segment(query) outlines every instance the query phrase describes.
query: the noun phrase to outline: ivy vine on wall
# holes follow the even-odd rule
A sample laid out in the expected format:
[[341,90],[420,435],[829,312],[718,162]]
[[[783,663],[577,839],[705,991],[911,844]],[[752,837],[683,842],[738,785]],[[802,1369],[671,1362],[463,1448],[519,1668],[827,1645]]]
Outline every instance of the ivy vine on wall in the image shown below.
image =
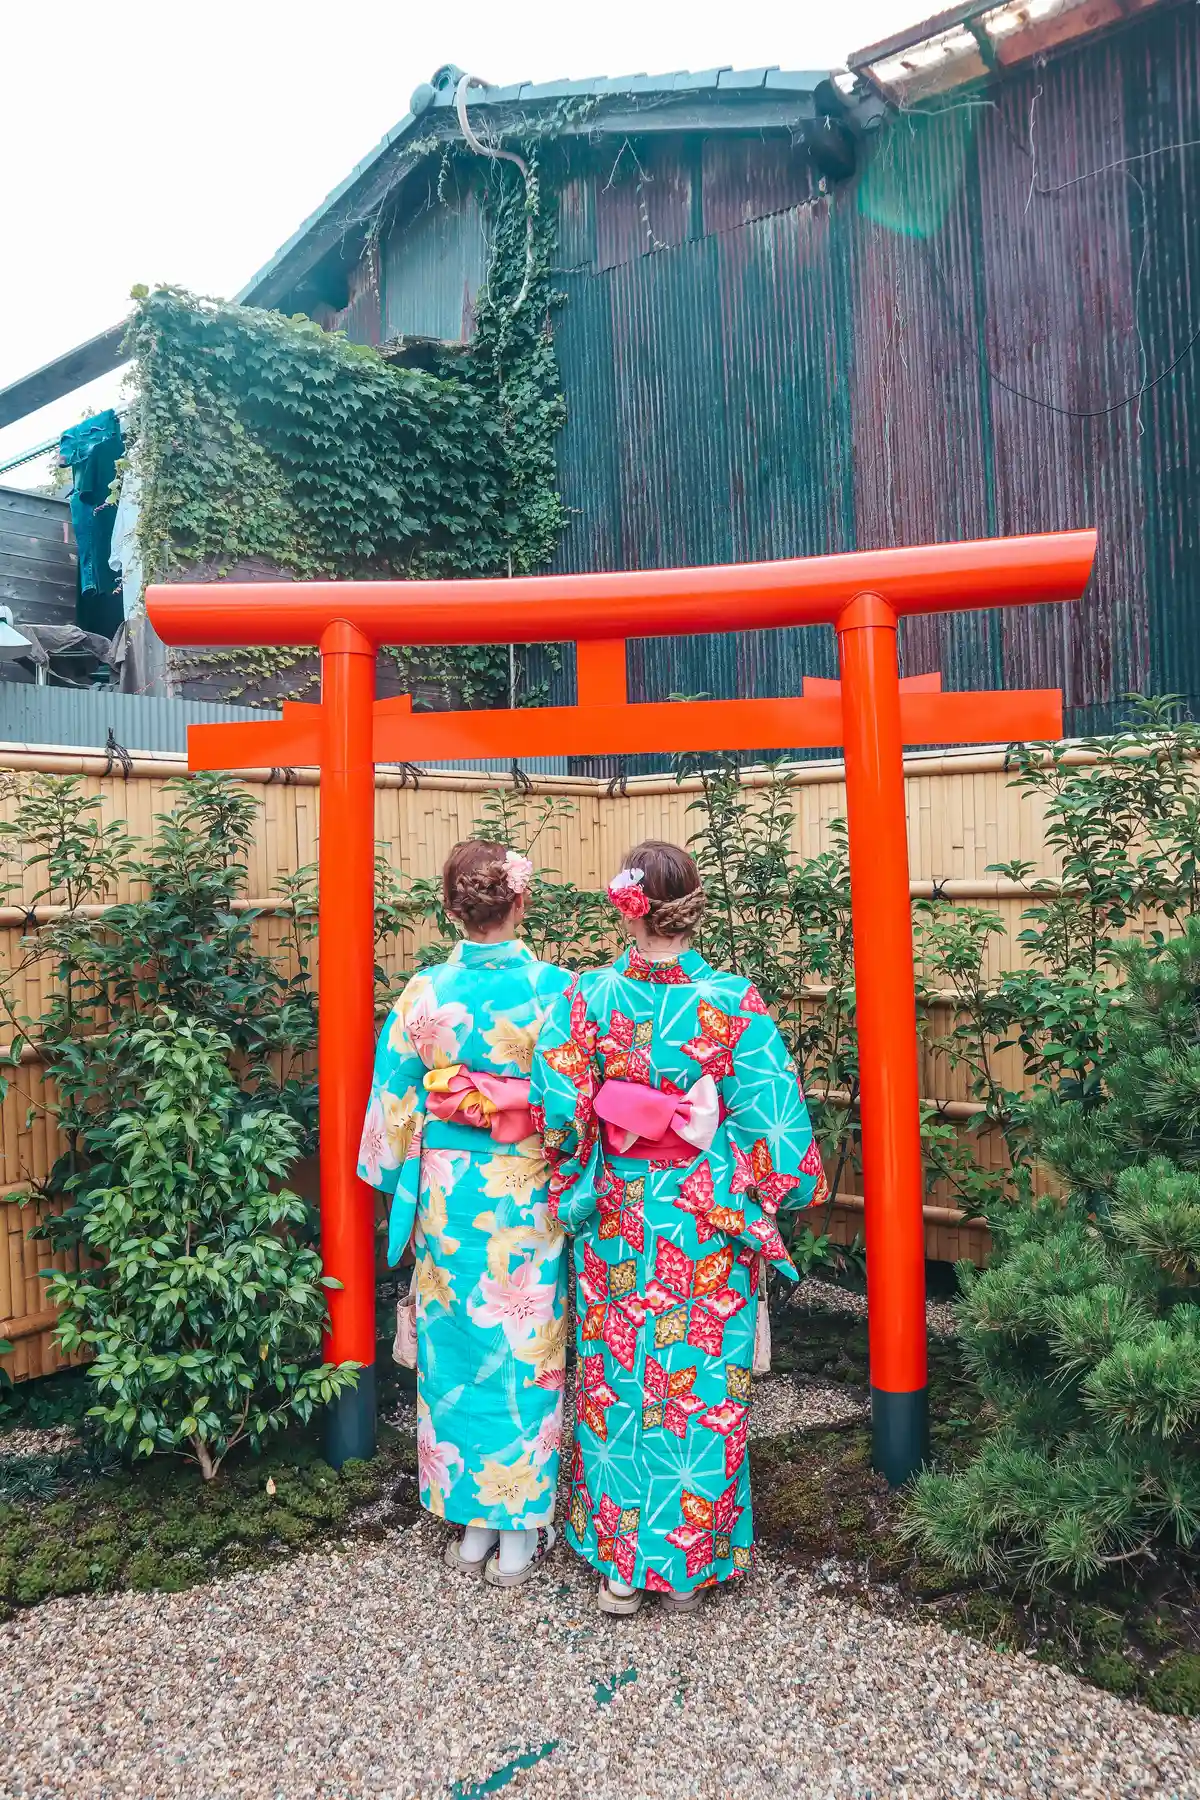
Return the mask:
[[[543,215],[533,152],[527,184],[515,170],[464,158],[463,174],[482,183],[494,243],[470,355],[440,359],[434,372],[406,368],[309,320],[195,296],[175,287],[137,288],[128,344],[135,363],[135,400],[129,424],[142,477],[141,546],[148,578],[248,576],[375,578],[521,574],[543,567],[557,545],[566,518],[557,488],[554,441],[565,414],[552,338],[554,222]],[[505,704],[512,675],[506,646],[422,648],[395,646],[390,652],[399,685],[412,688],[420,704]],[[315,685],[315,661],[307,651],[193,651],[177,666],[189,686],[205,683],[228,699],[266,695],[302,699]],[[529,289],[518,311],[512,305],[525,280],[527,253],[531,260]]]
[[140,527],[146,566],[160,578],[185,565],[211,564],[218,575],[237,563],[259,558],[299,576],[484,574],[504,565],[515,524],[506,517],[500,428],[472,386],[419,371],[392,367],[372,349],[327,332],[307,319],[195,298],[175,288],[139,294],[130,333],[138,380],[133,429],[145,489]]
[[[465,377],[495,420],[500,435],[506,480],[506,501],[515,528],[510,552],[512,573],[533,573],[550,559],[564,530],[565,512],[557,487],[555,441],[567,414],[553,345],[552,316],[565,297],[553,284],[552,260],[557,234],[555,220],[542,205],[537,159],[527,145],[528,173],[526,180],[511,165],[493,164],[487,169],[484,186],[485,208],[492,222],[492,249],[487,279],[476,303],[476,329]],[[514,311],[529,263],[529,285],[522,305]],[[534,225],[527,249],[527,219]]]

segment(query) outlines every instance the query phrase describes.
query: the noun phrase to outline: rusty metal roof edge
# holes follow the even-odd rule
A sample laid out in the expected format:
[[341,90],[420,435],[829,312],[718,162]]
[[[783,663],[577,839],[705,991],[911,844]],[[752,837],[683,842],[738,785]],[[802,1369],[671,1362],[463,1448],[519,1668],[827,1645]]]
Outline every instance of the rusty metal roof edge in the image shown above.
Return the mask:
[[[678,71],[656,76],[637,75],[515,84],[471,89],[471,110],[532,106],[542,110],[572,97],[631,103],[634,109],[648,101],[657,109],[678,110],[678,129],[737,129],[748,124],[760,129],[766,121],[762,107],[778,108],[780,128],[789,122],[788,108],[799,100],[813,104],[819,88],[827,84],[834,103],[843,111],[847,102],[833,87],[831,70],[786,71],[774,66],[741,72],[726,65],[698,74]],[[447,64],[413,93],[414,106],[348,174],[234,296],[239,304],[270,305],[281,296],[280,277],[296,282],[329,246],[317,238],[333,211],[370,177],[382,175],[389,157],[398,165],[387,186],[395,185],[408,172],[398,167],[406,143],[431,116],[452,109],[458,70]],[[596,113],[585,128],[627,132],[633,122],[629,105]],[[356,224],[355,210],[337,224],[340,231]],[[295,254],[311,240],[311,256],[302,259]],[[746,119],[746,101],[753,103],[755,117]],[[696,104],[702,97],[707,103],[702,113]],[[655,121],[660,129],[668,123],[665,117]]]
[[877,42],[851,52],[846,59],[848,70],[858,72],[878,61],[901,52],[958,25],[967,23],[997,6],[1001,0],[964,0],[960,4],[925,18]]
[[[872,65],[914,48],[959,26],[969,27],[986,14],[997,11],[1003,6],[1004,0],[960,0],[960,3],[926,17],[884,39],[848,53],[846,60],[847,69],[854,74],[867,75]],[[1148,12],[1163,4],[1180,4],[1183,0],[1138,0],[1138,4],[1127,9],[1124,0],[1118,0],[1119,17],[1096,23],[1081,0],[1076,9],[1079,14],[1078,29],[1067,42],[1074,43],[1083,38],[1121,30],[1136,23]],[[992,73],[1008,74],[1017,72],[1015,66],[1010,65]]]

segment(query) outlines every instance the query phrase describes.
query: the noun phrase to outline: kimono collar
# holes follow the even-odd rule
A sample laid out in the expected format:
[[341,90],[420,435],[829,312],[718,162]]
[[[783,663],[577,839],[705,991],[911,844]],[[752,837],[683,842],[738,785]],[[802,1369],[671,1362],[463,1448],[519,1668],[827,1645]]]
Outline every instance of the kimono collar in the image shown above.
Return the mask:
[[517,938],[490,943],[479,943],[463,939],[456,944],[447,958],[447,964],[474,970],[508,968],[536,960],[527,944]]
[[614,963],[615,971],[629,979],[660,985],[687,985],[712,972],[705,960],[694,950],[685,951],[679,957],[660,961],[649,961],[635,945],[631,945]]

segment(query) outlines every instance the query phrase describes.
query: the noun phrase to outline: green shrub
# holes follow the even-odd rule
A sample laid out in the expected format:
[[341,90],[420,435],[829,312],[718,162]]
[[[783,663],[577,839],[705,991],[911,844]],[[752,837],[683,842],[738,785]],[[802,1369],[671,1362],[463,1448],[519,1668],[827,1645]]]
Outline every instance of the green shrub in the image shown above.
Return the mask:
[[[207,1022],[226,1035],[241,1090],[267,1104],[286,1108],[302,1126],[306,1151],[315,1140],[316,1087],[305,1061],[316,1043],[316,1017],[303,941],[307,901],[300,892],[296,918],[289,915],[282,955],[263,954],[253,945],[256,914],[243,906],[259,804],[226,775],[199,774],[167,784],[172,809],[157,816],[151,844],[131,837],[122,822],[103,824],[101,797],[88,793],[79,777],[37,775],[4,777],[3,790],[12,803],[11,817],[0,821],[0,843],[10,845],[8,892],[21,891],[29,869],[42,871],[42,884],[27,899],[32,908],[48,903],[64,912],[27,928],[16,965],[0,979],[0,1006],[10,1037],[0,1068],[17,1066],[23,1048],[35,1047],[57,1091],[50,1117],[67,1144],[45,1187],[56,1197],[83,1165],[82,1134],[97,1112],[137,1103],[124,1035],[163,1008]],[[140,882],[145,897],[118,905],[108,904],[122,881]],[[21,1010],[29,991],[47,995],[41,1013],[31,1018]]]
[[997,1246],[987,1271],[963,1270],[959,1314],[961,1354],[996,1418],[995,1434],[959,1474],[926,1473],[915,1484],[907,1530],[956,1570],[998,1569],[1035,1580],[1066,1576],[1078,1584],[1165,1547],[1190,1548],[1200,1534],[1200,1056],[1200,919],[1187,918],[1178,938],[1122,946],[1112,953],[1125,979],[1107,1012],[1103,1088],[1098,1095],[1043,1095],[1029,1111],[1033,1145],[1067,1185],[1066,1200],[1032,1202],[993,1219]]
[[95,1356],[87,1372],[98,1398],[90,1413],[109,1442],[138,1456],[171,1451],[193,1459],[210,1480],[231,1448],[246,1438],[252,1446],[354,1383],[357,1364],[305,1366],[317,1355],[327,1312],[319,1255],[295,1235],[306,1214],[299,1196],[271,1184],[282,1181],[299,1151],[299,1127],[282,1107],[249,1103],[230,1070],[231,1041],[212,1027],[164,1011],[155,1022],[119,1034],[126,1080],[138,1101],[83,1127],[86,1171],[70,1179],[71,1204],[63,1224],[94,1261],[93,1267],[53,1274],[46,1292],[62,1308],[58,1331],[67,1352],[86,1346]]

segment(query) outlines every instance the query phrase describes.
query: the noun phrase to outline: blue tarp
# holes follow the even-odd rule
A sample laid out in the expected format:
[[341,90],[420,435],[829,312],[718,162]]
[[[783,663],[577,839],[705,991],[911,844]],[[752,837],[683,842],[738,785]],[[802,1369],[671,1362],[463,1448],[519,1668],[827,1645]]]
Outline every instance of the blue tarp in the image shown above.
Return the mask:
[[79,561],[80,586],[79,623],[83,628],[112,638],[121,622],[122,608],[115,596],[116,578],[108,563],[116,508],[108,502],[109,490],[115,475],[116,463],[124,449],[120,423],[114,410],[106,409],[64,432],[59,443],[60,456],[72,469],[74,480],[69,499]]

